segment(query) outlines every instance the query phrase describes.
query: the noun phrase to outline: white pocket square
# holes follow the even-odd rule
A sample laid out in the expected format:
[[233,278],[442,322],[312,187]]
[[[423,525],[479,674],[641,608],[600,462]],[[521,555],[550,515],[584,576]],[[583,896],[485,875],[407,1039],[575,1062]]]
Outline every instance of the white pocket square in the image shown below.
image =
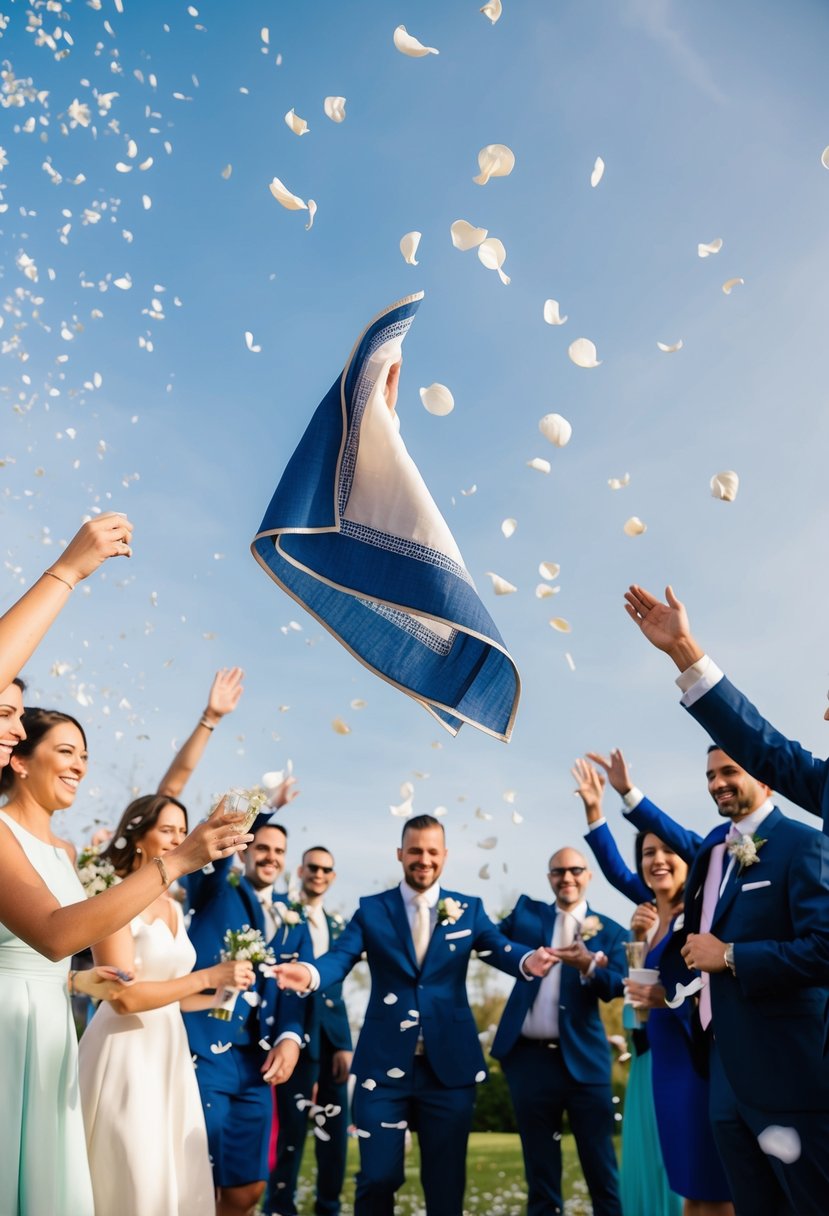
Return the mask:
[[745,884],[741,888],[742,892],[745,892],[761,888],[767,887],[771,885],[771,880],[763,880]]
[[472,930],[470,929],[460,930],[445,934],[445,939],[448,940],[456,939],[472,935]]

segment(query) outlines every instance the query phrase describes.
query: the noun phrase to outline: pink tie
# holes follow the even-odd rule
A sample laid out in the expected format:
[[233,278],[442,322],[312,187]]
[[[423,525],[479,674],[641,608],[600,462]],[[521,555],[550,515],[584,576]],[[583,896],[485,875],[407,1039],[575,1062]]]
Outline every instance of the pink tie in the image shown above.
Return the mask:
[[[699,932],[706,933],[710,931],[718,899],[723,872],[723,862],[727,844],[723,841],[711,850],[706,878],[704,886]],[[701,1024],[704,1030],[710,1025],[712,1018],[711,1000],[708,973],[702,973],[703,986],[700,992],[699,1011]]]

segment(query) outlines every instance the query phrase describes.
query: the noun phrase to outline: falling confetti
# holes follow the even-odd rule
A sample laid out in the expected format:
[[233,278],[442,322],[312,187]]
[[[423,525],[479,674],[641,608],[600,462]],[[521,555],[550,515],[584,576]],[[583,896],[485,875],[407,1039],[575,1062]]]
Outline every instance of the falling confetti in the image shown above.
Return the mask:
[[458,250],[467,251],[478,246],[485,240],[488,234],[487,229],[473,226],[462,218],[453,222],[450,228],[450,232],[453,244]]
[[597,358],[597,351],[595,345],[589,338],[578,338],[568,348],[568,356],[575,365],[582,368],[595,368],[601,364]]
[[730,295],[735,287],[739,285],[744,285],[745,280],[740,277],[731,278],[722,284],[722,292],[727,295]]
[[563,447],[568,444],[572,435],[572,426],[564,417],[556,413],[552,413],[544,416],[539,422],[539,429],[543,436],[556,447]]
[[599,184],[603,177],[605,170],[605,163],[601,157],[597,157],[592,170],[590,180],[590,185],[594,188]]
[[399,25],[394,31],[393,42],[396,49],[401,53],[410,57],[423,57],[430,54],[438,55],[439,51],[435,48],[423,45],[416,37],[408,33],[404,25]]
[[488,183],[491,178],[508,176],[512,173],[515,163],[515,157],[510,148],[502,144],[490,144],[481,149],[478,155],[478,161],[480,172],[478,176],[472,177],[475,183],[482,186]]
[[446,416],[454,410],[455,404],[454,398],[451,392],[444,384],[434,383],[430,386],[420,388],[419,393],[422,404],[427,411],[436,416]]
[[721,238],[717,238],[709,243],[698,243],[697,249],[699,258],[706,258],[710,256],[715,255],[722,249],[723,241]]
[[561,316],[559,302],[554,299],[549,299],[544,302],[543,311],[543,318],[546,323],[552,326],[558,326],[563,324],[568,320],[567,316]]
[[504,595],[511,594],[517,591],[518,588],[496,573],[488,571],[487,576],[491,579],[493,589],[496,595]]
[[412,231],[404,235],[401,239],[399,244],[400,250],[405,262],[410,265],[417,266],[416,253],[423,234],[418,231]]
[[334,96],[329,96],[324,99],[323,107],[325,115],[332,121],[336,123],[342,123],[345,119],[346,115],[345,111],[346,101],[346,97]]
[[734,502],[739,488],[739,475],[733,471],[724,471],[714,475],[709,483],[712,497],[727,502]]
[[647,526],[642,522],[640,518],[636,516],[631,516],[625,523],[623,529],[626,535],[631,537],[641,535],[647,530]]

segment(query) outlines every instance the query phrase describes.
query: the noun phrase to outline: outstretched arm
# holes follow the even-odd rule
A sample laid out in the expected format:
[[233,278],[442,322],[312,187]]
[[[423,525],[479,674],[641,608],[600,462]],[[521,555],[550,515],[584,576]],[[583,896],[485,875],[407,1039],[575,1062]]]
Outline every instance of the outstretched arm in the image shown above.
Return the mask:
[[67,602],[74,587],[98,568],[108,557],[131,556],[132,525],[125,515],[110,511],[85,523],[68,545],[61,556],[37,581],[0,619],[0,689],[5,689],[19,673]]
[[661,602],[645,589],[637,585],[632,585],[625,594],[625,608],[629,616],[639,627],[644,636],[656,647],[667,654],[681,672],[703,657],[704,652],[691,633],[689,621],[684,605],[676,598],[670,585],[666,589],[666,603]]
[[243,691],[242,679],[244,674],[241,668],[235,667],[230,669],[221,669],[216,673],[209,693],[207,705],[193,731],[177,753],[158,786],[158,793],[178,797],[195,770],[213,730],[225,715],[231,713],[236,707]]
[[647,900],[650,896],[650,892],[636,872],[625,863],[609,827],[602,817],[602,793],[605,779],[599,771],[579,757],[571,771],[577,783],[575,793],[582,799],[589,828],[584,837],[594,854],[602,872],[610,884],[628,898],[637,903]]

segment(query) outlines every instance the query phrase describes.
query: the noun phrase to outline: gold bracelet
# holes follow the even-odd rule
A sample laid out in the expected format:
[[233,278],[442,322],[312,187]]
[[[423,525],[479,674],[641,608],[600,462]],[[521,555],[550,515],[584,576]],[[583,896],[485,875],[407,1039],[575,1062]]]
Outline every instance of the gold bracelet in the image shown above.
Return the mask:
[[77,995],[74,981],[77,973],[75,970],[69,970],[67,982],[68,994],[71,997]]
[[170,881],[164,862],[161,856],[152,857],[152,860],[158,867],[161,877],[162,883],[165,889],[169,887]]
[[51,577],[64,584],[71,591],[75,588],[68,581],[50,570],[44,570],[43,575]]

